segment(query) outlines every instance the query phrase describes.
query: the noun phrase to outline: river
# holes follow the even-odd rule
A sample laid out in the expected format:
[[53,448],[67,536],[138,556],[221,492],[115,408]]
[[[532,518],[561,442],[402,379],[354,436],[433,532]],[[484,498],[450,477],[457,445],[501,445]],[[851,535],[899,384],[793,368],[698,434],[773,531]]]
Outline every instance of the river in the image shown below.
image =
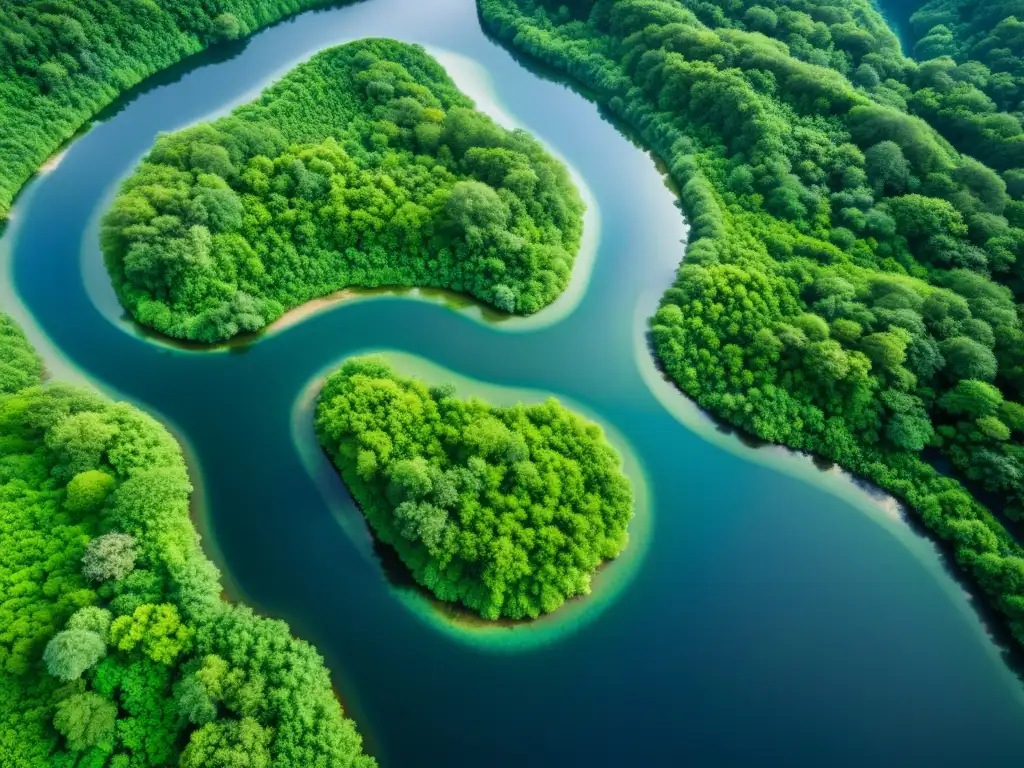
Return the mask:
[[[231,594],[285,621],[323,652],[345,704],[383,766],[862,765],[996,765],[1018,760],[1024,749],[1024,695],[978,613],[931,543],[914,532],[892,500],[860,487],[843,474],[777,448],[757,448],[719,429],[660,377],[646,348],[645,324],[680,260],[686,227],[655,163],[571,89],[530,72],[482,34],[472,0],[372,0],[362,4],[302,15],[230,48],[189,61],[128,96],[58,158],[21,194],[1,243],[4,306],[24,325],[57,377],[89,381],[162,417],[187,445],[207,551],[223,570]],[[175,348],[148,337],[114,309],[96,242],[96,218],[156,136],[243,104],[290,67],[324,47],[367,36],[386,36],[424,44],[440,57],[462,88],[503,121],[526,126],[572,167],[591,198],[586,230],[594,258],[582,257],[568,297],[526,322],[498,322],[469,304],[434,296],[380,294],[330,305],[248,345],[213,352]],[[311,397],[318,377],[349,355],[386,349],[399,367],[432,378],[455,378],[463,390],[506,401],[556,395],[606,426],[639,490],[639,508],[628,553],[600,574],[595,593],[533,626],[483,628],[447,617],[381,562],[353,505],[310,439]]]

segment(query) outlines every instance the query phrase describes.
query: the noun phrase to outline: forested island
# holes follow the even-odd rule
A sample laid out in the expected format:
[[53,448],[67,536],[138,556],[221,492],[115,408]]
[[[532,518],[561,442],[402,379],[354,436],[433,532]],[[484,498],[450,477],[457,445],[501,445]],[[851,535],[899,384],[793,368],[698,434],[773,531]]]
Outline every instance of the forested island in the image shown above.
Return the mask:
[[180,0],[24,0],[0,4],[0,154],[0,219],[5,217],[18,190],[53,152],[117,97],[146,78],[214,44],[237,40],[299,11],[336,4],[326,0]]
[[257,617],[249,608],[223,603],[218,571],[203,554],[189,515],[190,482],[179,446],[160,424],[128,404],[111,402],[90,390],[56,383],[43,384],[41,361],[8,316],[0,316],[0,765],[22,768],[142,768],[177,765],[187,768],[307,768],[311,766],[374,767],[352,722],[344,717],[321,658],[311,646],[292,637],[285,623]]
[[867,0],[715,3],[698,0],[587,0],[541,3],[525,0],[479,0],[483,20],[498,39],[568,74],[666,162],[692,230],[685,260],[650,325],[656,353],[667,374],[702,406],[754,435],[830,458],[908,501],[1007,619],[1017,640],[1024,640],[1024,553],[1000,522],[960,483],[932,468],[940,457],[1014,519],[1021,517],[1024,495],[1024,332],[1016,305],[1024,288],[1024,163],[1020,112],[1016,112],[1019,65],[1018,21],[971,14],[977,3],[934,2],[915,15],[914,28],[931,30],[916,46],[927,62],[903,57],[897,40]]
[[420,47],[386,40],[365,40],[321,52],[227,118],[161,137],[104,217],[101,236],[106,262],[121,302],[140,322],[172,337],[212,343],[261,329],[291,308],[347,287],[409,286],[446,288],[471,295],[509,313],[531,314],[551,302],[566,288],[582,233],[583,203],[566,170],[523,130],[508,131],[477,111],[436,62]]
[[633,514],[632,488],[621,468],[621,459],[597,427],[551,399],[542,404],[496,407],[478,399],[458,400],[451,385],[433,386],[396,374],[382,357],[351,358],[327,379],[317,402],[315,424],[319,442],[333,461],[378,539],[393,548],[418,582],[443,601],[458,602],[487,619],[532,619],[555,610],[569,598],[589,594],[592,574],[605,561],[615,558],[627,544],[627,525]]

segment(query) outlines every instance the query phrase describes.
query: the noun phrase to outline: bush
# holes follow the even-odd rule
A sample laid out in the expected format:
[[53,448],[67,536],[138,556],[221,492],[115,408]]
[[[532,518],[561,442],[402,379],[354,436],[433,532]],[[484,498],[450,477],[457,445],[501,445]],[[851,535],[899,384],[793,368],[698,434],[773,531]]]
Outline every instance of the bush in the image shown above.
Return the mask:
[[65,507],[73,513],[95,512],[104,502],[116,483],[110,475],[98,470],[89,470],[78,474],[71,479],[66,488]]

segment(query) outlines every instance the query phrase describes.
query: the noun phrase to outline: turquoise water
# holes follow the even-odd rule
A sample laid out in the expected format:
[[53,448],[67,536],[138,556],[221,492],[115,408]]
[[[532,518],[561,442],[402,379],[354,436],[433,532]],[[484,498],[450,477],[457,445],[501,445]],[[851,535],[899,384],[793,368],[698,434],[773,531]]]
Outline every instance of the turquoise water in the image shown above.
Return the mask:
[[913,56],[913,37],[910,26],[910,18],[916,10],[926,3],[921,0],[887,0],[884,3],[880,2],[876,4],[900,39],[904,55]]
[[[575,93],[526,69],[482,35],[472,0],[371,0],[365,4],[305,15],[258,35],[247,44],[191,62],[126,100],[79,140],[21,196],[0,249],[10,275],[3,302],[26,326],[57,376],[89,380],[162,416],[185,441],[198,485],[207,549],[224,571],[231,593],[284,620],[323,652],[349,710],[384,766],[861,765],[1000,765],[1018,757],[1024,745],[1022,690],[963,590],[889,499],[778,448],[752,448],[714,425],[660,377],[647,351],[643,326],[680,260],[686,228],[654,163]],[[244,102],[288,68],[325,46],[373,34],[428,44],[483,108],[529,128],[570,164],[592,199],[586,230],[593,246],[564,301],[527,321],[499,322],[471,305],[436,295],[376,295],[333,305],[251,344],[213,352],[175,348],[148,337],[119,314],[106,281],[95,240],[95,217],[159,132],[176,129]],[[385,350],[400,367],[428,378],[456,378],[462,390],[500,400],[557,395],[606,427],[642,494],[628,553],[600,574],[593,595],[534,625],[482,628],[439,610],[376,553],[358,512],[310,439],[311,395],[317,378],[340,360],[368,350]]]

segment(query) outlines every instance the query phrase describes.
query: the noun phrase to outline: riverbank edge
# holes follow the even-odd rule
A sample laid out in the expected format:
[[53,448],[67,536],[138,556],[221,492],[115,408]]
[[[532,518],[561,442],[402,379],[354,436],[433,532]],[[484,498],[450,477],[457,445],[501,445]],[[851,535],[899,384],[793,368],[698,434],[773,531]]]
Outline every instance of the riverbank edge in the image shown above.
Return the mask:
[[[139,322],[121,303],[112,284],[99,243],[100,222],[117,197],[123,184],[136,171],[135,167],[116,179],[98,200],[85,231],[80,248],[80,260],[87,292],[94,306],[114,326],[151,344],[183,353],[206,354],[244,349],[285,332],[318,315],[332,311],[345,304],[382,298],[402,298],[436,303],[494,329],[514,333],[533,332],[551,327],[567,318],[580,306],[590,284],[602,240],[603,218],[596,196],[579,169],[554,146],[536,134],[501,102],[489,71],[474,60],[445,49],[427,45],[425,49],[444,69],[457,88],[474,102],[474,108],[508,130],[527,129],[548,154],[564,166],[584,205],[582,234],[573,262],[568,285],[551,303],[529,315],[506,313],[471,295],[440,287],[382,285],[374,287],[349,286],[294,306],[257,331],[240,333],[223,342],[207,343],[168,336]],[[257,90],[264,90],[293,69],[286,67],[268,78]],[[178,129],[199,125],[204,120],[198,120]],[[61,159],[71,147],[64,147],[60,153]]]
[[[142,418],[146,429],[155,434],[163,432],[174,446],[174,456],[181,465],[183,485],[173,488],[185,497],[179,522],[187,533],[184,541],[174,541],[175,526],[154,526],[148,540],[179,593],[173,604],[180,607],[186,618],[198,625],[212,626],[238,611],[254,616],[260,621],[283,625],[290,649],[306,647],[312,651],[331,697],[338,706],[338,716],[343,727],[351,730],[357,740],[357,759],[360,765],[376,766],[375,753],[368,748],[372,742],[349,714],[337,681],[316,646],[296,634],[284,620],[251,607],[244,599],[233,599],[230,576],[218,565],[219,552],[207,553],[205,521],[206,501],[202,475],[192,446],[174,424],[142,407],[112,395],[91,383],[69,382],[54,377],[46,364],[46,360],[24,335],[16,321],[0,309],[0,317],[8,319],[41,363],[37,381],[19,390],[0,392],[0,401],[34,391],[45,393],[47,389],[64,387],[97,397],[104,407],[126,406]],[[201,583],[204,579],[195,575],[206,573],[209,589],[204,589]],[[196,583],[183,588],[187,578],[193,578]],[[13,342],[9,338],[0,342],[0,348]]]
[[[111,247],[101,248],[103,260],[119,303],[136,324],[171,344],[213,349],[247,343],[288,327],[336,303],[353,298],[360,292],[374,292],[380,288],[397,292],[415,289],[458,296],[478,305],[485,320],[491,318],[528,320],[555,305],[566,295],[578,299],[582,295],[571,291],[578,261],[583,261],[591,244],[586,237],[587,210],[592,198],[579,185],[580,177],[565,160],[521,126],[508,127],[503,120],[478,107],[474,98],[463,90],[444,64],[423,46],[385,37],[359,38],[325,47],[268,82],[252,99],[227,112],[171,132],[170,137],[203,127],[214,129],[242,112],[246,121],[275,128],[273,105],[278,100],[287,101],[289,93],[308,89],[307,72],[318,74],[325,61],[330,65],[350,50],[359,50],[375,44],[386,44],[421,56],[441,73],[437,83],[409,72],[416,84],[434,92],[435,88],[452,88],[465,103],[449,106],[466,106],[491,120],[497,129],[510,136],[522,130],[554,172],[552,186],[559,192],[552,207],[564,207],[572,212],[572,229],[562,228],[559,244],[568,258],[568,275],[556,294],[536,309],[502,310],[477,287],[453,288],[461,281],[444,274],[428,275],[426,281],[415,280],[381,281],[379,272],[367,267],[365,279],[331,286],[323,293],[315,293],[296,303],[277,303],[279,314],[252,331],[235,328],[209,340],[199,338],[186,321],[197,317],[195,307],[180,309],[152,292],[146,293],[126,276],[122,253]],[[178,324],[185,323],[185,328],[164,329],[142,319],[139,314],[139,302],[152,299],[160,304]],[[120,183],[111,205],[100,220],[101,232],[104,218],[127,193],[124,188],[147,165],[148,153]],[[315,140],[353,139],[346,134],[334,134],[326,123],[325,134]],[[472,172],[461,171],[454,176],[461,181],[476,179]],[[490,291],[501,278],[492,276],[483,289]],[[582,284],[588,283],[592,260],[588,260]],[[266,294],[251,289],[258,301],[270,299]],[[528,241],[540,250],[550,243]],[[401,161],[407,165],[416,165],[412,155]],[[535,269],[529,275],[536,280],[543,275]],[[144,296],[138,302],[128,298],[141,292]],[[360,172],[373,168],[359,165]]]

